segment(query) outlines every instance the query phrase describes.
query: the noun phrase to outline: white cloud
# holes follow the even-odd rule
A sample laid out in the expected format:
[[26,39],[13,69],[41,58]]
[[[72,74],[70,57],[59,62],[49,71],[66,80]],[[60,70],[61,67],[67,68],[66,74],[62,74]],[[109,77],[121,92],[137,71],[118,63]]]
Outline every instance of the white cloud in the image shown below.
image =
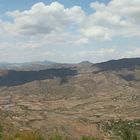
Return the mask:
[[[74,6],[70,8],[66,8],[61,4],[57,2],[53,2],[49,5],[45,5],[44,3],[40,2],[33,5],[30,10],[21,11],[15,10],[17,11],[7,12],[7,15],[13,18],[13,22],[7,21],[0,21],[0,27],[4,29],[8,33],[12,35],[23,35],[31,37],[32,36],[39,36],[41,35],[50,40],[46,41],[47,42],[53,41],[51,43],[58,42],[66,42],[66,41],[67,37],[76,44],[84,44],[89,42],[93,40],[104,41],[110,40],[114,37],[133,37],[137,36],[140,37],[140,17],[139,19],[140,11],[140,5],[139,0],[134,0],[132,3],[132,0],[112,0],[107,4],[96,2],[91,3],[90,6],[96,11],[88,15],[82,9],[80,6]],[[50,38],[54,36],[56,38]],[[69,41],[66,43],[71,43]]]
[[[29,10],[19,11],[20,10],[6,12],[6,16],[10,16],[10,20],[7,18],[0,19],[0,39],[1,43],[0,48],[12,48],[13,45],[15,50],[18,48],[22,48],[21,50],[25,51],[39,50],[43,50],[44,58],[47,56],[51,58],[59,57],[61,61],[60,55],[62,59],[71,60],[79,60],[80,58],[87,59],[89,58],[99,60],[107,58],[112,58],[140,56],[140,49],[135,49],[129,50],[126,46],[130,46],[129,45],[126,40],[129,39],[133,41],[129,44],[138,47],[138,43],[134,42],[134,38],[139,39],[140,35],[140,0],[111,0],[108,4],[97,2],[90,3],[90,7],[94,9],[92,13],[87,13],[79,6],[74,6],[70,8],[65,8],[64,5],[57,2],[52,2],[51,4],[47,5],[41,2],[34,4]],[[68,47],[68,49],[61,53],[58,53],[59,48],[64,48]],[[48,49],[52,50],[53,47],[55,51],[56,49],[55,55]],[[120,46],[122,46],[126,47],[126,51],[120,51],[123,50]],[[123,38],[125,37],[125,43],[124,41],[125,46],[123,44]],[[120,40],[120,42],[116,43],[116,40]],[[46,56],[45,53],[45,47],[47,51]],[[111,46],[117,46],[119,47],[114,48]],[[42,55],[38,55],[37,59]],[[88,46],[91,51],[88,51]],[[109,42],[102,42],[104,41],[111,41]],[[33,55],[31,51],[29,54]],[[76,46],[81,46],[81,50],[79,47]],[[78,50],[76,52],[72,50]],[[74,55],[71,53],[74,52]]]
[[102,40],[111,40],[111,35],[110,31],[106,28],[99,26],[94,26],[92,27],[85,27],[81,29],[81,33],[85,36],[89,38],[99,39]]
[[134,1],[130,0],[112,0],[109,5],[108,8],[109,10],[117,14],[121,14],[121,15],[126,17],[133,22],[140,23],[140,16],[139,18],[140,10],[140,1],[138,0],[132,0]]
[[76,40],[75,41],[75,45],[79,45],[88,44],[89,40],[88,38],[84,37],[80,37]]
[[139,57],[140,55],[140,48],[136,48],[130,51],[127,51],[124,57]]
[[97,11],[89,16],[88,24],[89,22],[88,27],[92,26],[99,25],[102,27],[105,27],[109,29],[112,34],[112,36],[120,36],[120,35],[124,37],[131,36],[131,37],[136,36],[140,37],[140,16],[139,18],[140,12],[140,1],[138,0],[112,0],[106,5],[103,3],[95,2],[91,3],[91,7],[95,9]]
[[41,48],[47,48],[56,46],[58,49],[61,45],[63,48],[63,46],[68,48],[70,47],[74,47],[83,45],[88,43],[88,38],[78,35],[72,35],[68,32],[62,32],[58,34],[57,34],[53,32],[52,33],[44,35],[36,36],[34,36],[30,37],[30,39],[24,42],[20,42],[16,44],[22,48],[28,48],[32,49]]
[[84,57],[101,57],[106,56],[106,53],[108,55],[116,53],[116,49],[114,48],[103,48],[93,51],[83,51],[79,53],[79,56]]
[[10,44],[5,42],[1,42],[0,45],[0,49],[3,48],[1,49],[8,48],[10,47]]
[[71,8],[63,8],[65,7],[61,4],[57,2],[53,2],[49,5],[45,5],[45,4],[41,2],[32,6],[30,10],[22,11],[24,12],[17,11],[11,12],[7,12],[7,15],[11,16],[14,20],[14,22],[12,23],[6,23],[4,24],[5,30],[13,34],[33,35],[44,34],[49,34],[52,32],[61,32],[67,29],[71,26],[76,25],[81,23],[84,18],[84,11],[82,11],[81,7],[75,6]]

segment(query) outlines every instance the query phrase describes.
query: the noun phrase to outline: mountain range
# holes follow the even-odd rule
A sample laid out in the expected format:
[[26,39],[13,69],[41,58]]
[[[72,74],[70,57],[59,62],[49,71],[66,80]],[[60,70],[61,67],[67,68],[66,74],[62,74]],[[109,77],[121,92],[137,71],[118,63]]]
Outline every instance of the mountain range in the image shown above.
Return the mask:
[[86,61],[76,64],[64,64],[52,62],[38,62],[19,64],[0,64],[0,105],[1,120],[4,120],[5,125],[11,126],[11,131],[18,129],[40,129],[42,132],[46,131],[46,135],[53,133],[60,133],[71,136],[72,135],[76,137],[83,135],[98,135],[103,132],[97,127],[104,121],[121,119],[126,120],[131,120],[140,119],[140,58],[126,58],[128,59],[112,60],[105,62],[93,64],[93,63]]

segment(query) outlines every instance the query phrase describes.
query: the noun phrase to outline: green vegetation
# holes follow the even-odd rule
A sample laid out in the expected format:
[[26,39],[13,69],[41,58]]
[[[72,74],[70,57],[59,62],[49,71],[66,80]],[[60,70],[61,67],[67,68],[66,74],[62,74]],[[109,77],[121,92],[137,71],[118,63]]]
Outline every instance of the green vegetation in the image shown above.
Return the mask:
[[[46,139],[37,131],[25,131],[19,132],[15,134],[9,135],[5,135],[5,137],[2,133],[2,129],[0,129],[0,140],[71,140],[71,138],[67,137],[65,137],[61,135],[58,134],[53,136]],[[92,137],[90,137],[84,136],[79,139],[80,140],[99,140],[99,139]],[[74,140],[74,138],[72,139]]]
[[14,135],[5,136],[2,140],[45,140],[41,135],[39,132],[35,131],[24,131],[19,133],[18,133]]
[[2,140],[3,127],[0,125],[0,140]]
[[48,139],[51,140],[63,140],[65,138],[60,135],[56,135]]
[[84,136],[79,140],[100,140],[97,138],[92,137]]
[[140,140],[140,120],[128,121],[124,121],[121,120],[117,121],[111,121],[106,123],[102,126],[103,130],[111,135],[115,135],[113,136],[116,137],[117,140]]
[[[61,136],[62,135],[56,135],[52,137],[48,140],[70,140],[68,139],[72,140],[70,138]],[[100,140],[98,138],[90,137],[88,136],[84,136],[79,139],[80,140]],[[74,140],[74,138],[72,139]]]

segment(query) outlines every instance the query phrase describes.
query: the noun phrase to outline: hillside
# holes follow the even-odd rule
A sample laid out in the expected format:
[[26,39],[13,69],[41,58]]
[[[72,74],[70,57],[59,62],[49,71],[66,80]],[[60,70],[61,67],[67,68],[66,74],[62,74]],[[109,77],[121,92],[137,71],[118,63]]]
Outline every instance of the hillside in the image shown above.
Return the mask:
[[55,64],[54,68],[50,67],[37,71],[31,71],[5,70],[0,70],[0,102],[1,120],[5,119],[4,120],[5,125],[11,125],[11,131],[19,129],[40,129],[43,134],[44,131],[46,135],[50,135],[52,133],[60,133],[65,134],[69,136],[93,135],[97,136],[102,133],[98,126],[99,124],[106,121],[114,119],[115,120],[121,119],[126,120],[131,120],[140,119],[140,58],[135,58],[133,59],[129,59],[113,60],[106,62],[95,64],[86,61],[78,64],[70,64],[72,65],[64,64]]

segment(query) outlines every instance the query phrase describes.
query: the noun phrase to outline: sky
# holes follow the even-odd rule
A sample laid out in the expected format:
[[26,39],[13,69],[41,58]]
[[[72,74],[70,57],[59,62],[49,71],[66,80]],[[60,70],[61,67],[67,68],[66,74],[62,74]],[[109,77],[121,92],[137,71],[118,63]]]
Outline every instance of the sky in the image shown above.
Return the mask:
[[140,57],[140,0],[71,0],[4,0],[0,0],[0,62],[9,62],[14,63],[34,61],[42,61],[47,60],[65,63],[77,63],[83,61],[90,61],[94,63],[115,59],[125,58]]

